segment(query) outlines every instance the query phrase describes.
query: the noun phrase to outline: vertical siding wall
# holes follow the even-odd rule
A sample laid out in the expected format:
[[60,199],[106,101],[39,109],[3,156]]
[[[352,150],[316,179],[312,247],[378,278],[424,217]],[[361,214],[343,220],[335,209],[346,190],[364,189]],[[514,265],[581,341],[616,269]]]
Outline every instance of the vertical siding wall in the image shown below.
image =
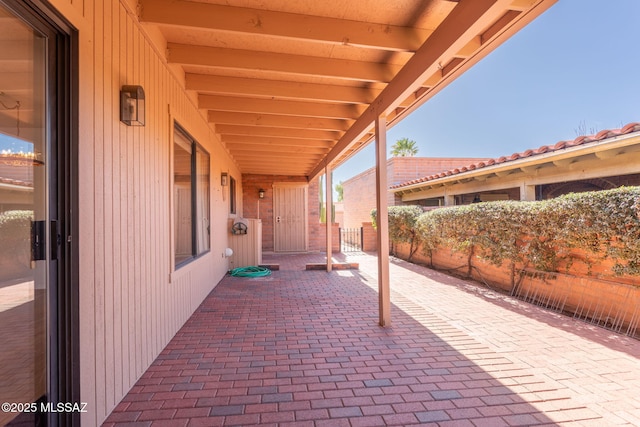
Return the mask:
[[[182,88],[181,75],[173,72],[141,31],[134,14],[134,2],[113,0],[55,0],[54,5],[79,30],[80,200],[80,303],[81,397],[89,406],[82,420],[84,426],[99,425],[113,409],[225,273],[229,265],[222,254],[227,245],[227,202],[222,196],[219,177],[222,170],[241,175]],[[177,271],[172,273],[171,205],[172,119],[177,120],[211,155],[211,252]],[[119,122],[119,88],[125,84],[143,85],[146,95],[146,127],[129,127]]]

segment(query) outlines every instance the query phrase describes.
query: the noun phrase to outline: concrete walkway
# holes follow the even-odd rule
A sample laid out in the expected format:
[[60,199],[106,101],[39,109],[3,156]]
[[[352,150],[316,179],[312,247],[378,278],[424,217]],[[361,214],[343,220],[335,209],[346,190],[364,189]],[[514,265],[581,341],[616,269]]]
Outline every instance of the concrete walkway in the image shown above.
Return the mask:
[[[640,426],[640,342],[503,296],[480,286],[395,259],[391,264],[392,327],[377,327],[376,258],[362,253],[347,258],[360,264],[360,271],[302,271],[306,262],[318,262],[309,255],[293,255],[281,260],[281,270],[265,278],[224,278],[110,416],[105,426],[207,426],[230,425],[334,426],[432,425],[437,426],[525,426],[538,425],[587,426]],[[266,257],[271,264],[279,257]]]

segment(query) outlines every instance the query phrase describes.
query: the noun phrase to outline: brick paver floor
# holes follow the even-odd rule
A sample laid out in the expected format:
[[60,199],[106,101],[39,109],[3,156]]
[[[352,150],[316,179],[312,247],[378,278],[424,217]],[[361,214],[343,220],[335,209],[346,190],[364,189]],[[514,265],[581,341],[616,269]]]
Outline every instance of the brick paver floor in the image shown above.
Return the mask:
[[307,255],[290,256],[282,269],[265,278],[224,278],[109,417],[105,426],[205,426],[228,425],[339,426],[433,425],[438,426],[597,426],[640,425],[640,342],[527,304],[479,286],[434,271],[393,259],[391,267],[392,327],[377,327],[376,258],[362,254],[349,258],[360,263],[360,269],[329,272],[297,270],[295,261],[312,262]]

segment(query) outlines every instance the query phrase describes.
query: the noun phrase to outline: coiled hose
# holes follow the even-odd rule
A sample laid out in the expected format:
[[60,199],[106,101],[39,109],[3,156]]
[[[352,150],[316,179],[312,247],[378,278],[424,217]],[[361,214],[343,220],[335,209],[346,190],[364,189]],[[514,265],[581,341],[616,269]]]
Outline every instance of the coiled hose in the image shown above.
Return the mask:
[[255,266],[251,266],[247,267],[239,267],[231,270],[230,272],[231,276],[238,277],[260,277],[267,276],[271,274],[271,272],[268,268]]

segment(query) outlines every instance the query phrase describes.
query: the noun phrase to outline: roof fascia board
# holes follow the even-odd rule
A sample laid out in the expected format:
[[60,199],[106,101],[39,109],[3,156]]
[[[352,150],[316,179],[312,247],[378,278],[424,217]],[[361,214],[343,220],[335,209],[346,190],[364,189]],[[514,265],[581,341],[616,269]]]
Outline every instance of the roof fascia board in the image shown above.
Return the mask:
[[34,188],[33,186],[16,184],[4,183],[0,183],[0,189],[5,190],[21,192],[33,192]]

